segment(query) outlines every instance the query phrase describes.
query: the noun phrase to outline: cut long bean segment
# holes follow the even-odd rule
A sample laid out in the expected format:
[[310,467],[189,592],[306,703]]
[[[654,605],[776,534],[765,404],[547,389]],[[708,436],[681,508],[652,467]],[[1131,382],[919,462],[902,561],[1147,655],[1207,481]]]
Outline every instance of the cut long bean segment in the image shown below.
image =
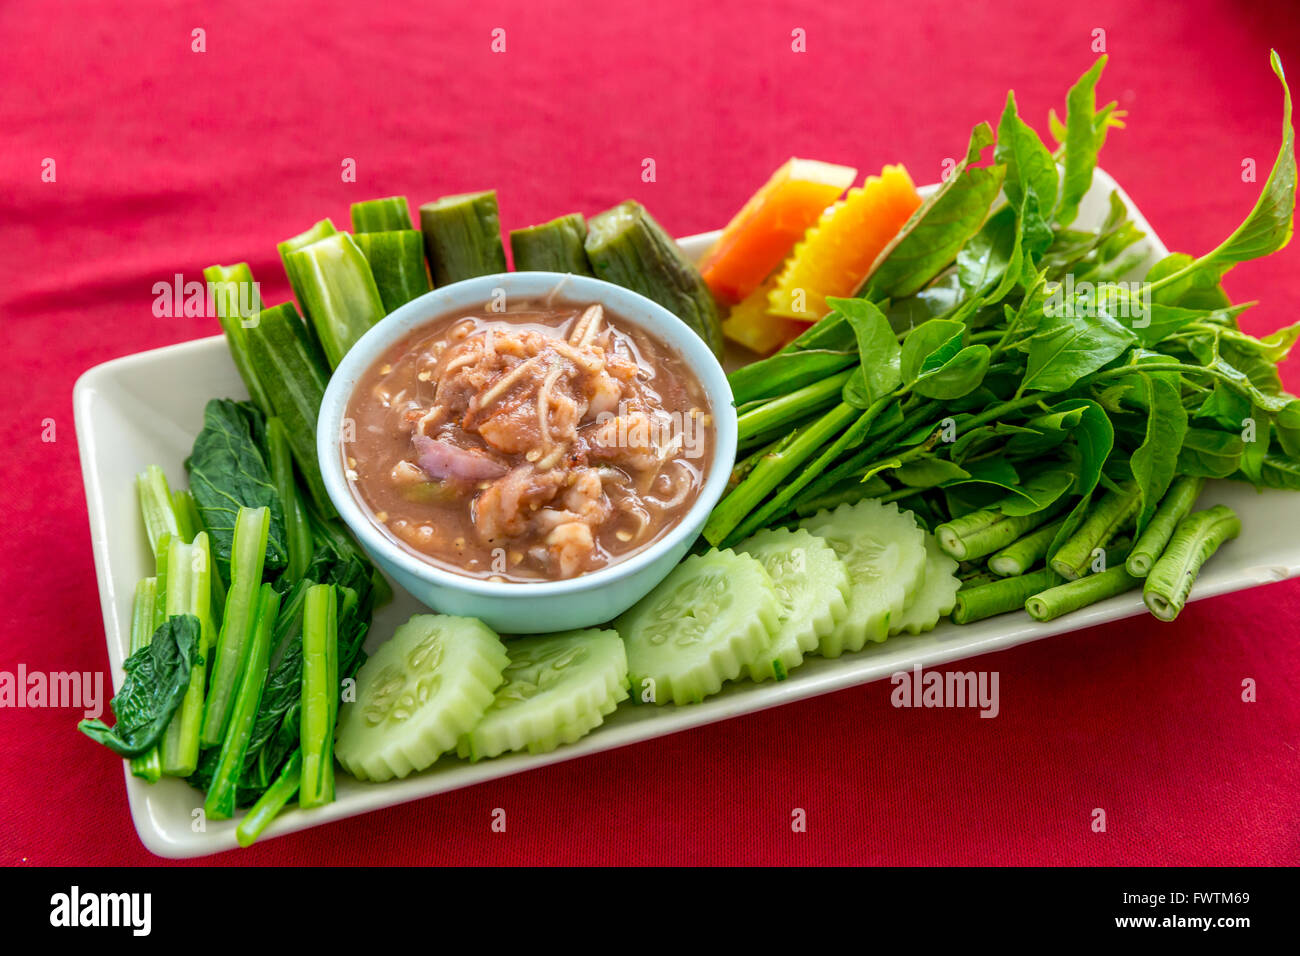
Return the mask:
[[386,232],[396,230],[412,230],[412,219],[406,196],[394,196],[353,203],[350,210],[354,233],[360,234]]
[[977,571],[961,579],[961,586],[959,590],[970,590],[987,584],[991,584],[997,582],[1003,577],[987,571]]
[[251,361],[259,377],[266,385],[275,416],[283,421],[289,445],[306,491],[315,505],[323,514],[332,515],[334,510],[324,486],[316,450],[317,419],[329,376],[325,358],[291,303],[284,303],[262,311],[258,325],[249,335]]
[[[154,633],[155,601],[157,597],[156,579],[151,577],[138,581],[132,607],[129,653],[133,654],[150,644]],[[158,748],[153,748],[146,754],[130,759],[131,774],[156,783],[162,776],[161,760]]]
[[1051,544],[1060,528],[1065,523],[1063,518],[1040,527],[988,557],[988,568],[993,573],[1002,576],[1013,576],[1026,573],[1046,558]]
[[1141,583],[1141,579],[1130,574],[1123,564],[1116,564],[1103,571],[1057,585],[1027,599],[1024,608],[1036,621],[1048,621],[1072,611],[1133,589]]
[[208,817],[215,819],[229,819],[234,813],[239,782],[267,676],[271,638],[280,603],[280,596],[268,582],[260,587],[256,601],[256,612],[247,656],[239,680],[238,689],[221,747],[217,768],[208,789],[203,808]]
[[311,527],[300,494],[294,481],[292,456],[288,434],[283,421],[275,416],[266,419],[266,435],[270,472],[282,505],[284,515],[288,553],[288,562],[284,572],[286,582],[291,584],[301,579],[314,550]]
[[965,514],[935,528],[936,538],[945,552],[959,561],[969,561],[1000,551],[1052,518],[1056,510],[1050,508],[1030,515],[1020,516],[1006,515],[995,509],[988,509]]
[[510,240],[515,270],[520,271],[547,271],[589,276],[594,275],[584,247],[587,230],[585,218],[579,213],[572,213],[541,224],[511,231]]
[[506,263],[501,235],[496,191],[484,191],[443,197],[419,207],[419,216],[429,266],[437,287],[478,276],[505,272]]
[[431,287],[426,268],[422,233],[408,228],[399,231],[373,232],[360,232],[353,238],[369,263],[385,311],[389,312],[430,291]]
[[266,507],[255,509],[241,508],[236,519],[232,548],[231,581],[221,626],[213,656],[210,688],[205,708],[201,739],[204,746],[215,746],[223,741],[228,720],[251,645],[258,604],[258,590],[261,580],[269,530],[270,511]]
[[1143,595],[1144,601],[1152,614],[1162,621],[1173,621],[1181,611],[1203,564],[1223,543],[1238,536],[1241,530],[1240,519],[1232,509],[1222,504],[1187,515],[1178,525],[1168,545],[1147,576]]
[[1192,509],[1204,485],[1204,478],[1183,476],[1175,480],[1161,501],[1153,517],[1135,544],[1126,561],[1128,572],[1137,577],[1146,577],[1165,549],[1178,524]]
[[214,628],[211,612],[211,579],[213,571],[208,535],[200,532],[189,545],[179,537],[169,537],[167,562],[168,572],[165,600],[165,616],[192,615],[200,621],[200,631],[197,658],[191,669],[191,677],[181,704],[169,723],[160,746],[163,773],[172,776],[189,776],[198,765],[201,726],[203,718],[207,667],[207,650],[212,640]]
[[333,748],[339,694],[338,679],[337,595],[333,585],[316,585],[307,590],[302,635],[303,666],[300,740],[303,757],[303,767],[299,797],[300,806],[307,808],[332,802],[334,794]]
[[287,254],[300,287],[300,299],[331,367],[336,367],[354,343],[386,314],[385,309],[368,262],[351,236],[345,233],[337,233]]
[[806,386],[781,397],[764,403],[760,406],[739,416],[737,422],[739,440],[743,442],[746,438],[788,425],[811,413],[838,403],[844,385],[852,375],[853,371],[844,371]]
[[1049,562],[1050,567],[1068,581],[1086,575],[1098,548],[1103,549],[1134,519],[1141,501],[1135,486],[1130,483],[1121,492],[1109,491],[1090,512],[1071,537],[1059,547]]
[[1046,568],[1024,575],[1001,578],[995,581],[959,590],[951,617],[955,624],[965,624],[1023,608],[1027,599],[1064,581],[1063,577]]
[[860,414],[859,410],[845,403],[841,403],[812,424],[792,434],[791,439],[760,460],[753,470],[712,512],[703,531],[704,537],[716,546],[723,541],[734,537],[733,532],[744,519],[778,484],[834,435],[846,427]]
[[238,263],[230,266],[214,265],[204,268],[203,273],[234,364],[249,392],[252,402],[265,414],[272,414],[268,392],[254,370],[249,353],[248,333],[255,325],[262,306],[259,289],[247,263]]
[[236,837],[240,847],[246,847],[254,843],[266,828],[297,792],[300,784],[302,762],[301,751],[296,749],[289,757],[275,780],[243,817],[236,829]]

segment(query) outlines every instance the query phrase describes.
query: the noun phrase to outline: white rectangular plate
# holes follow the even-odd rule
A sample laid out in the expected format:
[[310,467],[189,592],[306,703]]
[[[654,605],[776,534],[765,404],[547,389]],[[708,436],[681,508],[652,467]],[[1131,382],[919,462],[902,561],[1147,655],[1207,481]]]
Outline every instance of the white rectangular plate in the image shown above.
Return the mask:
[[[162,466],[175,484],[184,485],[183,463],[201,426],[204,405],[212,397],[243,397],[247,395],[220,335],[113,360],[89,370],[74,389],[75,416],[108,649],[116,687],[129,643],[130,606],[136,581],[152,573],[152,561],[132,488],[134,476],[150,463]],[[883,678],[916,665],[930,667],[1144,612],[1140,595],[1134,591],[1042,625],[1020,612],[961,627],[946,622],[928,635],[898,638],[834,660],[812,657],[781,683],[735,683],[703,703],[681,707],[624,705],[590,736],[549,754],[507,756],[475,764],[446,756],[429,770],[400,781],[367,785],[339,773],[336,802],[318,809],[285,811],[262,839],[524,771]],[[1230,504],[1241,517],[1244,532],[1209,563],[1196,585],[1193,598],[1203,598],[1300,575],[1300,542],[1291,530],[1300,527],[1300,493],[1257,492],[1242,484],[1218,481],[1205,489],[1204,502]],[[192,811],[201,804],[201,795],[181,780],[168,779],[151,786],[126,771],[126,783],[135,827],[148,850],[165,857],[193,857],[236,847],[233,821],[209,821],[204,834],[191,831]],[[370,651],[420,606],[400,590],[392,603],[377,613],[368,646]],[[1080,229],[1101,222],[1114,181],[1100,170],[1079,217]],[[1135,224],[1146,232],[1144,269],[1167,252],[1122,190]],[[680,244],[692,256],[702,255],[717,233],[685,238]]]

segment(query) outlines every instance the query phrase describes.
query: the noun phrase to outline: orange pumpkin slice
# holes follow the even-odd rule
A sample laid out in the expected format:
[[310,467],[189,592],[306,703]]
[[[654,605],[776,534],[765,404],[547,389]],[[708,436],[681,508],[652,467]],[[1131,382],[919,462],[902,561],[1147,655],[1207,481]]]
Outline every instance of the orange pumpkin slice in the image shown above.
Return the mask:
[[856,178],[857,169],[816,161],[792,158],[776,171],[765,185],[754,194],[726,227],[719,239],[700,263],[701,274],[714,295],[725,303],[737,303],[745,299],[779,267],[794,245]]
[[776,315],[807,321],[818,320],[830,311],[825,301],[827,296],[851,296],[869,272],[878,256],[921,204],[921,198],[904,166],[884,166],[880,176],[869,176],[862,187],[851,189],[846,197],[827,211],[794,249],[768,298],[768,309]]

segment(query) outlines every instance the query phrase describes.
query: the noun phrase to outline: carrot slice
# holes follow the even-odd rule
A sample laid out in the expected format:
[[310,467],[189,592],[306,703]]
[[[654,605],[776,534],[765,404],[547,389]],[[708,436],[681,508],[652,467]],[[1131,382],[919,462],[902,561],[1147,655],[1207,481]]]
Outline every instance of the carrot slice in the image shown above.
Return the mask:
[[775,287],[776,276],[774,275],[732,308],[722,324],[723,332],[728,338],[761,355],[766,355],[795,338],[808,327],[808,323],[773,315],[768,310],[768,296]]
[[851,296],[871,269],[877,257],[921,204],[921,198],[904,166],[884,166],[880,177],[869,176],[862,187],[851,189],[845,199],[827,211],[794,249],[768,298],[768,308],[777,315],[807,321],[818,320],[830,310],[825,301],[826,296]]
[[737,303],[749,296],[784,260],[793,246],[856,178],[856,169],[817,161],[792,158],[776,171],[765,185],[757,191],[731,221],[700,264],[701,274],[715,296],[726,303]]

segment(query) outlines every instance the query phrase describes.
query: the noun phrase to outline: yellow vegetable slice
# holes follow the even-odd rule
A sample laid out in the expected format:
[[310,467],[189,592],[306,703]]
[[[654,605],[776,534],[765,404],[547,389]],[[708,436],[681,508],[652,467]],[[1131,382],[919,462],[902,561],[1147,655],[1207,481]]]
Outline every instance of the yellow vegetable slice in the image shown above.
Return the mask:
[[830,311],[825,301],[827,296],[850,296],[869,273],[876,259],[920,205],[921,198],[905,168],[900,165],[884,166],[880,176],[868,177],[863,186],[849,190],[847,197],[830,208],[795,247],[768,297],[768,309],[778,316],[815,322]]

